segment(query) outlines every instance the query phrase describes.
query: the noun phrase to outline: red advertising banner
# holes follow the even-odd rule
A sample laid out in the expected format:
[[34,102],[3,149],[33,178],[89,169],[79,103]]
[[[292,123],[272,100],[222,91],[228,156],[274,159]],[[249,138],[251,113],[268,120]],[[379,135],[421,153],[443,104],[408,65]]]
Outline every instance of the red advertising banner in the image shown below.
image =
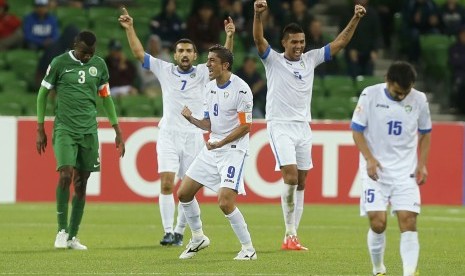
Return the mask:
[[[124,158],[118,158],[114,143],[114,132],[107,122],[100,123],[99,131],[101,162],[101,172],[92,174],[88,184],[88,200],[103,202],[154,202],[158,198],[160,187],[155,148],[158,134],[157,120],[131,120],[127,119],[120,122],[126,142],[126,154]],[[309,172],[305,198],[306,203],[355,204],[359,202],[360,186],[358,175],[358,152],[353,142],[348,122],[329,123],[317,122],[312,124],[313,134],[313,156],[314,168]],[[421,188],[423,204],[432,204],[463,205],[464,183],[463,169],[464,163],[464,124],[435,123],[433,127],[432,144],[428,166],[429,170],[428,182]],[[55,164],[51,139],[52,122],[46,122],[49,143],[45,155],[39,156],[35,150],[36,122],[27,120],[18,120],[17,129],[17,154],[16,201],[54,201],[58,174],[55,170]],[[250,137],[250,154],[245,166],[244,177],[246,184],[247,196],[238,198],[242,202],[279,202],[281,190],[280,172],[274,171],[275,162],[269,145],[265,122],[255,122]],[[205,202],[216,202],[216,195],[205,188],[198,196],[199,200]]]

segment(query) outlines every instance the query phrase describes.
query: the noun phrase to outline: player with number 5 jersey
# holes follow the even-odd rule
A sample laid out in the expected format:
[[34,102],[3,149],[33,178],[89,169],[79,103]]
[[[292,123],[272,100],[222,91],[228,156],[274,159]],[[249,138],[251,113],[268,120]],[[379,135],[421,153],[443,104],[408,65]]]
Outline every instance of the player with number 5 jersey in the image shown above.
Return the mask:
[[386,242],[387,206],[391,204],[391,211],[397,215],[401,235],[400,242],[400,252],[402,259],[404,276],[415,276],[419,255],[419,245],[416,221],[420,210],[421,202],[419,185],[423,185],[426,181],[427,173],[426,165],[429,152],[432,126],[427,98],[425,94],[413,88],[416,77],[416,73],[412,65],[406,62],[395,62],[389,67],[386,77],[386,82],[365,88],[362,92],[353,115],[351,126],[355,143],[360,151],[360,173],[362,181],[362,194],[360,200],[360,207],[361,215],[368,216],[370,225],[367,237],[368,247],[372,263],[372,269],[373,275],[386,275],[386,268],[384,264],[384,254]]

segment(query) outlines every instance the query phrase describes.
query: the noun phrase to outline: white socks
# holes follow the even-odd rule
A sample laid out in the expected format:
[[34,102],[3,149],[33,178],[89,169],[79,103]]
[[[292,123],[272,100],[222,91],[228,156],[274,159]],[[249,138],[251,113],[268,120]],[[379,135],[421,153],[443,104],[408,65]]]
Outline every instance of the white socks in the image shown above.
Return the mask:
[[384,265],[384,254],[386,242],[385,232],[378,234],[376,233],[370,228],[367,235],[367,240],[368,248],[371,259],[373,266],[373,274],[380,273],[385,273],[386,269]]
[[303,212],[304,208],[304,190],[296,190],[296,198],[295,203],[296,201],[295,208],[295,226],[297,232]]
[[[177,223],[175,227],[174,232],[177,233],[184,235],[184,233],[187,223],[187,221],[185,217],[183,209],[180,202],[178,204],[178,210]],[[194,199],[195,201],[195,198]]]
[[286,235],[296,235],[296,226],[295,202],[297,185],[291,185],[284,183],[284,187],[283,192],[281,196],[281,202],[286,230]]
[[401,233],[400,246],[400,252],[403,263],[403,270],[404,276],[411,276],[415,275],[416,270],[419,256],[419,252],[420,248],[418,238],[418,232],[410,231],[405,232]]
[[191,202],[186,202],[188,203],[181,202],[181,205],[183,209],[185,216],[185,217],[192,232],[192,240],[196,242],[201,240],[204,236],[202,228],[202,222],[200,218],[200,210],[199,205],[195,197]]
[[165,233],[172,233],[173,231],[174,216],[175,210],[175,204],[173,194],[166,195],[164,194],[160,194],[159,199],[159,206],[162,222],[163,227]]
[[247,228],[247,225],[243,216],[239,209],[236,207],[233,212],[225,216],[230,222],[232,228],[239,240],[242,246],[242,249],[246,249],[253,250],[253,247],[250,234]]

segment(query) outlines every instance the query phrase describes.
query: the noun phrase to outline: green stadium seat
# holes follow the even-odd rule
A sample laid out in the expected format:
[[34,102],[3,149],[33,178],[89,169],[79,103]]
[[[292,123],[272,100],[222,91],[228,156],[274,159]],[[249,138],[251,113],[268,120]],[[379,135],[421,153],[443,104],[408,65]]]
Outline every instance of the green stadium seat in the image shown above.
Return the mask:
[[316,118],[331,119],[335,119],[339,120],[344,119],[350,119],[353,111],[353,103],[352,99],[348,98],[332,97],[316,97],[312,106]]
[[24,115],[24,109],[21,100],[22,97],[17,94],[13,92],[6,92],[0,94],[0,115],[13,116],[19,116]]
[[355,89],[353,81],[351,77],[347,76],[326,76],[324,79],[324,86],[326,91],[329,96],[339,96],[343,95],[349,97],[354,96],[355,92]]
[[152,117],[156,116],[156,112],[155,107],[154,100],[142,95],[131,95],[129,96],[125,96],[120,99],[121,108],[121,112],[122,116],[131,117]]
[[58,7],[56,11],[56,14],[58,18],[60,24],[60,28],[63,30],[67,25],[72,24],[81,29],[88,29],[90,26],[90,22],[88,12],[87,10],[73,7]]
[[420,45],[422,53],[422,60],[425,65],[425,73],[430,76],[436,79],[444,79],[448,78],[449,74],[448,55],[448,50],[453,41],[449,36],[436,34],[432,34],[428,35],[424,35],[420,36]]
[[120,10],[118,8],[104,7],[94,7],[90,9],[89,10],[89,18],[90,28],[93,29],[100,25],[107,26],[114,24],[115,26],[119,26],[119,24],[118,19],[120,14]]
[[384,78],[377,76],[357,76],[355,83],[357,93],[360,94],[366,87],[385,82]]

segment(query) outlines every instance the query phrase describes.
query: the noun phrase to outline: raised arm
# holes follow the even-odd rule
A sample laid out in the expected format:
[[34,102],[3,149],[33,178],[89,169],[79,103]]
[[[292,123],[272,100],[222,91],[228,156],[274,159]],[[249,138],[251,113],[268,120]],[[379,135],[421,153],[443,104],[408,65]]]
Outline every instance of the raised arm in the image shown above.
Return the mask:
[[140,41],[137,36],[136,32],[133,25],[133,18],[129,16],[128,12],[126,8],[122,7],[121,10],[121,14],[118,20],[119,21],[121,26],[125,29],[128,41],[135,59],[136,58],[141,62],[145,61],[144,60],[145,51]]
[[335,55],[347,45],[350,41],[360,20],[366,13],[366,11],[364,7],[360,5],[355,5],[354,11],[354,15],[350,21],[341,33],[337,36],[335,40],[330,43],[330,48],[331,56]]
[[227,18],[229,19],[225,19],[224,22],[226,37],[225,43],[224,47],[228,49],[232,52],[233,52],[234,40],[235,26],[232,18],[230,17]]
[[269,45],[268,41],[264,38],[263,25],[261,18],[261,14],[267,9],[267,2],[264,0],[256,0],[254,4],[254,9],[253,32],[253,36],[256,47],[260,56],[264,54]]

